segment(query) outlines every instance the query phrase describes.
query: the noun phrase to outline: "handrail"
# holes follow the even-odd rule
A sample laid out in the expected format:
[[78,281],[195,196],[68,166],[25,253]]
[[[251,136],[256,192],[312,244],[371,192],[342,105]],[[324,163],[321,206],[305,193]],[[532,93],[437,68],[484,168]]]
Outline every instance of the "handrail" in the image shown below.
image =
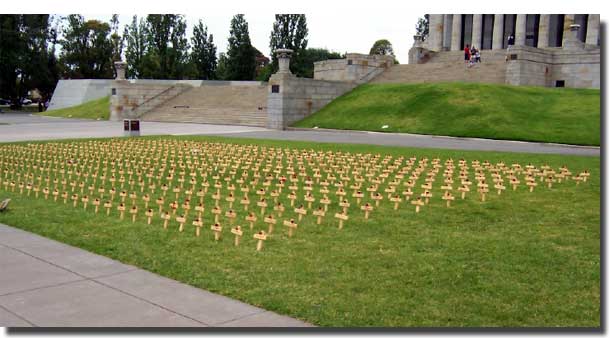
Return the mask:
[[144,101],[133,108],[132,111],[136,111],[147,103],[153,100],[166,93],[174,88],[176,88],[176,85],[173,85],[145,100]]

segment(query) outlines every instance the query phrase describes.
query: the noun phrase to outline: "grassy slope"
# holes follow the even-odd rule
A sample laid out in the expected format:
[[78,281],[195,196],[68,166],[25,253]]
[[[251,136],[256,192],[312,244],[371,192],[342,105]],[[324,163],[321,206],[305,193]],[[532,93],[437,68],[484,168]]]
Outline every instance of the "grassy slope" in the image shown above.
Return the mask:
[[100,99],[89,101],[80,105],[72,107],[48,111],[41,113],[41,115],[58,117],[71,118],[94,119],[109,120],[109,113],[110,97],[105,97]]
[[[551,88],[462,83],[436,83],[432,84],[371,84],[363,85],[335,100],[318,112],[294,124],[299,127],[309,127],[415,133],[423,134],[549,142],[588,145],[600,145],[600,91],[592,89]],[[382,129],[382,125],[389,125],[388,129]]]
[[[558,184],[551,190],[540,187],[532,195],[522,187],[516,192],[508,191],[500,197],[490,193],[487,203],[481,203],[470,197],[447,209],[438,197],[441,193],[438,185],[433,192],[437,197],[417,216],[412,207],[403,205],[396,213],[386,201],[367,222],[360,213],[353,214],[342,231],[337,230],[335,219],[318,226],[310,215],[300,223],[295,238],[288,239],[282,226],[278,226],[278,234],[267,241],[262,252],[255,252],[250,230],[246,230],[242,246],[234,248],[231,234],[225,233],[222,241],[215,243],[208,226],[203,228],[203,237],[195,238],[191,225],[181,234],[173,222],[169,231],[163,231],[158,219],[149,227],[141,220],[135,223],[101,215],[64,205],[0,190],[0,197],[12,197],[11,212],[0,214],[0,222],[8,224],[135,265],[180,281],[323,326],[600,326],[600,181],[599,158],[482,152],[470,152],[355,145],[339,145],[298,142],[192,137],[179,138],[317,149],[448,158],[487,159],[494,163],[498,161],[541,164],[547,163],[555,168],[566,163],[574,173],[587,168],[591,171],[591,180],[585,184]],[[206,211],[205,222],[209,225],[212,216]]]

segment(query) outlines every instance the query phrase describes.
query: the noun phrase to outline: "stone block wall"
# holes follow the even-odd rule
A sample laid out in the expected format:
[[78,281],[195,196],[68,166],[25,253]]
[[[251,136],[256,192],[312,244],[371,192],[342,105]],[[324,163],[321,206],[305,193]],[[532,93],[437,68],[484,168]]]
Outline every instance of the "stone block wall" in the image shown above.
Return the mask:
[[514,85],[527,85],[555,87],[558,81],[564,81],[565,87],[580,88],[600,88],[600,48],[567,49],[557,48],[547,48],[543,49],[524,46],[515,46],[507,52],[507,59],[506,83]]
[[117,120],[138,118],[149,111],[169,100],[181,94],[189,88],[207,86],[259,86],[261,82],[255,81],[223,81],[201,80],[156,80],[142,79],[140,80],[116,80],[111,82],[110,120]]
[[387,69],[393,66],[394,62],[393,57],[385,55],[372,55],[352,53],[347,53],[345,59],[339,59],[320,61],[314,63],[314,79],[318,80],[347,82],[354,81],[359,83],[363,83],[367,82]]
[[298,78],[291,74],[275,74],[270,78],[269,85],[269,91],[267,107],[268,117],[268,127],[275,129],[284,129],[293,123],[306,117],[322,108],[336,98],[351,90],[357,86],[356,82],[333,81],[328,81],[305,78]]
[[81,79],[67,80],[61,79],[58,82],[51,99],[49,106],[49,110],[55,110],[75,106],[93,100],[100,99],[103,97],[109,96],[111,92],[110,87],[114,80],[96,79]]

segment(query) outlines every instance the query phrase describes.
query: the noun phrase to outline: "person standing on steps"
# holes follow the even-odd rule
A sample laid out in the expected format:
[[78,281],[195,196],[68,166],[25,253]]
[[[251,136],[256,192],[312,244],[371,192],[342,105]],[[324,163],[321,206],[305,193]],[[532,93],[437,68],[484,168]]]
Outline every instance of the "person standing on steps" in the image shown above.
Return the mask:
[[471,55],[470,50],[470,46],[467,44],[464,49],[464,57],[465,63],[469,68],[470,64]]
[[508,44],[507,50],[509,50],[512,48],[510,47],[514,45],[514,35],[512,34],[510,34],[507,39],[507,46]]

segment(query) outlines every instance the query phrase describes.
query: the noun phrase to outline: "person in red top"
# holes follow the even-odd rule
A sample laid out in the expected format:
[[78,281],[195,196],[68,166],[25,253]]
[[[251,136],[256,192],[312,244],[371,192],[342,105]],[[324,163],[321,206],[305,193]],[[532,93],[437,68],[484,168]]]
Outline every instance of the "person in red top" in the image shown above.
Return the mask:
[[470,62],[471,57],[470,46],[467,44],[464,49],[464,59],[466,64],[468,65]]

